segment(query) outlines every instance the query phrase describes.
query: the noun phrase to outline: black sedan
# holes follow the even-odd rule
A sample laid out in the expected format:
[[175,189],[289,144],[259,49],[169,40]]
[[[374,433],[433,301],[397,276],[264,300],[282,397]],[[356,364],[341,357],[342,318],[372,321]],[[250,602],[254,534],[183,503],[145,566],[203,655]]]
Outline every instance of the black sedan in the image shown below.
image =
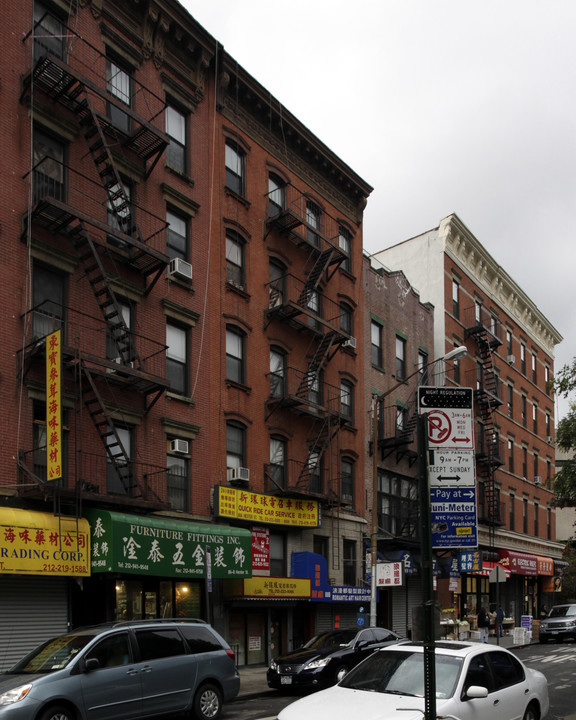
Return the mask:
[[383,628],[374,627],[362,629],[353,628],[330,631],[316,635],[301,648],[273,660],[267,672],[268,686],[275,689],[312,689],[331,686],[342,679],[347,672],[377,649],[397,642],[403,638],[393,632]]

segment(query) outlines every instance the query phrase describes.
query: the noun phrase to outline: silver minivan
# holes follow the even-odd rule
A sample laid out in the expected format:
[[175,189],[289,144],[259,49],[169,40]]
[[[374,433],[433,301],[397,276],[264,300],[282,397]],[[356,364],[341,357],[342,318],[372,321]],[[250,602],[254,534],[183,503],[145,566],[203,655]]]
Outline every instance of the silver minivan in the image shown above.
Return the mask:
[[48,641],[31,652],[11,669],[0,675],[0,720],[133,720],[185,712],[200,720],[213,720],[220,715],[223,702],[233,699],[239,693],[240,681],[233,652],[222,637],[208,624],[200,620],[153,620],[113,623],[80,629]]

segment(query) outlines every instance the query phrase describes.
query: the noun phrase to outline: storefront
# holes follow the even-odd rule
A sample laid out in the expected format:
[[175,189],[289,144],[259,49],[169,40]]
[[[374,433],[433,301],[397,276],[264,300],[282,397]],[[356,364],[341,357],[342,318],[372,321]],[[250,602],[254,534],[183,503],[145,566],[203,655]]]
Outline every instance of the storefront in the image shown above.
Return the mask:
[[166,517],[129,515],[105,510],[90,510],[85,513],[91,527],[91,560],[92,578],[85,585],[85,604],[89,617],[85,621],[97,622],[114,619],[141,619],[161,617],[199,617],[209,620],[221,633],[226,634],[222,605],[222,584],[227,581],[252,576],[251,535],[248,530],[226,526],[194,524]]
[[2,649],[0,660],[0,670],[6,670],[25,654],[43,641],[68,630],[71,626],[71,607],[78,602],[82,580],[90,574],[89,542],[89,527],[86,520],[20,509],[2,507],[0,511],[0,645]]

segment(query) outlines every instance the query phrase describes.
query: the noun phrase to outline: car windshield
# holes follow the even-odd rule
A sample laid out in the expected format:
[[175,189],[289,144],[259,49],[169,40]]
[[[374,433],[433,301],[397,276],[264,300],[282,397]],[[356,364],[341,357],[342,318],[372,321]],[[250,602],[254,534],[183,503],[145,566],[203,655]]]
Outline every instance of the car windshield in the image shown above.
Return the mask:
[[352,630],[344,630],[325,633],[317,635],[312,638],[302,647],[315,650],[337,650],[337,649],[349,646],[356,636],[357,631],[350,629]]
[[[406,650],[397,652],[385,651],[377,651],[365,661],[349,672],[341,682],[340,687],[358,690],[420,697],[424,697],[424,678],[423,653]],[[462,659],[445,655],[435,654],[436,682],[436,697],[441,698],[448,698],[453,695],[462,665]]]
[[555,617],[576,616],[576,605],[570,605],[568,606],[556,606],[552,608],[548,617]]
[[83,634],[81,635],[68,635],[52,639],[38,647],[22,659],[6,673],[10,674],[30,674],[55,672],[66,667],[87,644],[93,639],[94,635]]

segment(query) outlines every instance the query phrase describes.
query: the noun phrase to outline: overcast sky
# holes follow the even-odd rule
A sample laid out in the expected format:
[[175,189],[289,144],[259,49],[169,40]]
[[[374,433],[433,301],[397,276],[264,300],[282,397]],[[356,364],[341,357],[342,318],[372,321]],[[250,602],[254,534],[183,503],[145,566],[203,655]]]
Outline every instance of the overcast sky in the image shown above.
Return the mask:
[[[238,62],[373,188],[364,217],[364,248],[369,254],[437,226],[440,220],[454,211],[480,242],[537,305],[565,339],[556,349],[556,369],[570,362],[576,353],[573,330],[576,299],[576,61],[576,0],[291,0],[288,4],[266,0],[183,0],[183,4]],[[567,404],[559,403],[556,414],[563,415]]]

